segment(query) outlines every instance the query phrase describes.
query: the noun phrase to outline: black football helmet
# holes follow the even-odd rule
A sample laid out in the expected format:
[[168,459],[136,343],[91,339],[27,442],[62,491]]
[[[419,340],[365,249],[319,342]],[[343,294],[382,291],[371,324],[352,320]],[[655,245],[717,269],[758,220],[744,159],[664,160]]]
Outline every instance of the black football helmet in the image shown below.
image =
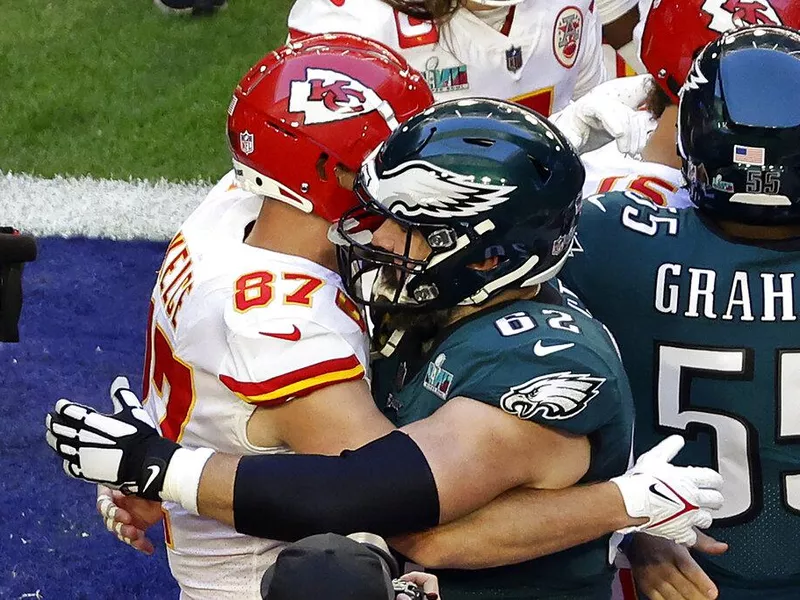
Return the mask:
[[[474,98],[439,103],[406,121],[365,161],[354,185],[362,206],[344,215],[338,226],[340,269],[349,293],[362,303],[387,309],[397,308],[434,310],[481,303],[505,289],[531,286],[554,277],[566,260],[575,233],[585,173],[581,161],[567,139],[543,117],[519,105],[494,99]],[[376,222],[391,218],[406,230],[405,253],[389,252],[369,244]],[[425,259],[416,261],[409,256],[413,230],[421,232],[433,252]],[[489,270],[476,270],[469,266],[497,256],[499,264]]]
[[678,151],[684,162],[684,172],[694,204],[702,211],[715,218],[750,224],[768,225],[800,223],[800,32],[779,26],[755,26],[726,33],[706,46],[696,59],[680,94],[678,125]]

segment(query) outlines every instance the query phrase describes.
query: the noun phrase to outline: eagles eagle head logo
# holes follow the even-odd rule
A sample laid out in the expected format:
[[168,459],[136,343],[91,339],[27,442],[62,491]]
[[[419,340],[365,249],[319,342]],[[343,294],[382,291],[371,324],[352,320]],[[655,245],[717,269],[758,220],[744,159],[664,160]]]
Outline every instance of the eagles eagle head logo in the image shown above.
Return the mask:
[[592,399],[598,395],[599,389],[606,379],[585,374],[579,374],[568,371],[540,376],[513,387],[501,397],[500,405],[503,410],[527,420],[538,414],[544,419],[559,420],[571,418],[584,410]]

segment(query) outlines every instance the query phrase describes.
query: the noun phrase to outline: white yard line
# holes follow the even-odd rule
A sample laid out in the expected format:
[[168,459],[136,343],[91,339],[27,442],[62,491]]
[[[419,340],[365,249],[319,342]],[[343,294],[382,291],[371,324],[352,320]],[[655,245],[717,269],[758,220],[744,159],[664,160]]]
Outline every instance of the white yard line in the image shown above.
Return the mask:
[[205,182],[190,183],[152,182],[144,180],[100,180],[89,177],[57,177],[48,179],[22,174],[0,172],[0,226],[9,225],[37,236],[73,237],[78,236],[124,240],[136,239],[169,240],[193,209],[198,205],[213,186]]

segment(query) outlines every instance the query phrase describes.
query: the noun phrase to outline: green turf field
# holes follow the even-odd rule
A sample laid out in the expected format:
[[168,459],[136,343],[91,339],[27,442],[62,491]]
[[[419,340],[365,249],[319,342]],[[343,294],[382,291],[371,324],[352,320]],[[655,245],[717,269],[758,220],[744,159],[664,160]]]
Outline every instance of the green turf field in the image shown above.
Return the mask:
[[224,133],[226,110],[234,85],[249,66],[269,50],[281,44],[286,36],[286,15],[292,0],[229,0],[229,9],[209,18],[171,17],[159,12],[149,0],[0,0],[0,171],[24,172],[43,176],[88,174],[106,178],[165,178],[175,181],[214,180],[230,166]]

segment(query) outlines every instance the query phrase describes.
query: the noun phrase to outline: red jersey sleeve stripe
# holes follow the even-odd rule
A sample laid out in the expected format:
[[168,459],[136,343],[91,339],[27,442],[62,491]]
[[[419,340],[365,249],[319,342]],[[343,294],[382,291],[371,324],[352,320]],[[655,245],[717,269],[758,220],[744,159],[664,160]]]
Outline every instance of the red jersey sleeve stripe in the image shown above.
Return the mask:
[[234,393],[246,402],[271,405],[282,403],[292,397],[305,395],[333,384],[363,378],[365,371],[355,354],[345,358],[328,360],[269,379],[259,382],[243,382],[223,374],[219,376],[220,381]]

